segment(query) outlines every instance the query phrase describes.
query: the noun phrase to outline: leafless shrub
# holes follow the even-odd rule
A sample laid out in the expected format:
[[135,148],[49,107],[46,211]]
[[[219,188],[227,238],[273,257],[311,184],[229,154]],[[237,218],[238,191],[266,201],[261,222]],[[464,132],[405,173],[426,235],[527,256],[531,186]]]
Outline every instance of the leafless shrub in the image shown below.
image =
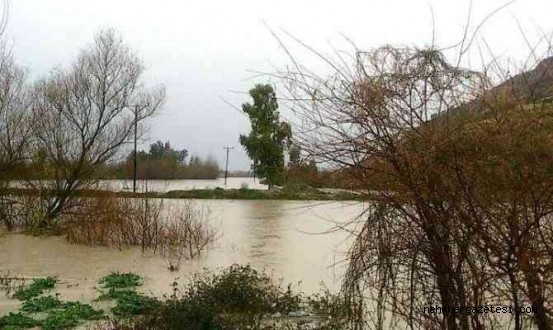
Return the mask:
[[205,209],[197,207],[193,202],[188,202],[182,207],[176,208],[171,211],[168,220],[163,227],[160,234],[160,240],[161,254],[165,259],[170,270],[178,270],[183,259],[186,260],[197,258],[216,238],[216,232],[208,221],[209,219]]
[[38,225],[45,213],[46,209],[42,199],[36,196],[26,195],[21,196],[3,195],[0,198],[0,216],[5,226],[8,231],[33,231],[38,229]]
[[165,210],[161,200],[144,197],[140,198],[116,198],[112,196],[105,196],[94,198],[83,198],[73,212],[64,214],[60,219],[62,230],[70,242],[79,244],[121,247],[130,246],[140,246],[143,252],[148,249],[155,253],[159,252],[168,262],[168,267],[173,270],[177,270],[182,260],[194,259],[200,255],[216,237],[216,233],[209,220],[209,215],[206,209],[197,207],[194,203],[190,202]]
[[7,295],[9,296],[12,292],[14,292],[23,287],[27,279],[19,277],[15,277],[10,274],[9,272],[5,272],[5,273],[0,274],[0,291],[2,291]]
[[0,199],[0,220],[5,226],[8,231],[13,231],[15,226],[14,221],[14,206],[15,202],[10,198],[6,196],[1,196]]
[[127,246],[139,246],[144,250],[149,248],[156,249],[158,245],[158,239],[162,222],[161,212],[162,206],[161,201],[148,198],[118,198],[111,196],[105,196],[94,198],[80,198],[80,205],[71,212],[64,215],[61,219],[67,239],[71,242],[79,244],[122,247]]
[[[425,49],[385,47],[366,52],[355,50],[355,56],[330,58],[311,49],[331,70],[331,75],[319,75],[301,66],[293,59],[292,69],[277,74],[287,88],[286,96],[305,123],[297,142],[311,157],[348,171],[356,180],[356,187],[372,202],[359,221],[354,223],[356,239],[349,253],[349,267],[344,280],[343,289],[349,301],[351,328],[392,329],[459,329],[550,328],[552,313],[550,299],[553,290],[551,252],[551,218],[553,210],[553,172],[547,156],[553,152],[551,88],[553,84],[553,60],[538,56],[532,71],[524,67],[509,71],[498,69],[492,73],[489,65],[479,72],[459,66],[470,41],[462,40],[457,60],[449,61],[441,50],[434,47]],[[507,315],[468,313],[429,314],[423,311],[423,306],[465,307],[502,304],[518,307],[530,305],[538,312],[524,315],[517,313]]]

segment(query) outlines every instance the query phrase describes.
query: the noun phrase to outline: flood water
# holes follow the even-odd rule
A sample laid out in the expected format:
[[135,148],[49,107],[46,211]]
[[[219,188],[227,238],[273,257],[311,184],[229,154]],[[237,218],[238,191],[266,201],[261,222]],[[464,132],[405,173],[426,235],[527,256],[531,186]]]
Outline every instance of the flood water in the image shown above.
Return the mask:
[[[244,187],[251,189],[266,190],[267,186],[259,182],[259,180],[252,177],[228,177],[226,183],[224,178],[220,178],[209,180],[196,179],[159,180],[137,180],[137,191],[143,191],[145,190],[159,192],[164,192],[174,190],[210,189],[218,188],[229,189],[236,189]],[[101,180],[99,184],[101,188],[114,191],[130,191],[133,187],[133,180]]]
[[[173,190],[213,189],[217,188],[228,189],[233,189],[246,188],[260,190],[267,190],[267,185],[261,184],[257,178],[249,177],[228,177],[225,183],[225,178],[209,179],[183,179],[161,180],[137,180],[137,192],[142,192],[146,191],[155,192],[165,192]],[[98,189],[114,191],[132,191],[133,187],[133,180],[124,180],[114,179],[112,180],[98,180],[96,188]],[[30,186],[27,181],[14,180],[9,182],[9,187],[24,188]],[[48,179],[41,182],[48,183]],[[40,181],[32,181],[37,184]]]
[[[303,283],[296,288],[308,293],[319,290],[322,283],[331,290],[338,290],[345,267],[345,253],[352,237],[342,230],[336,230],[336,223],[345,223],[359,215],[363,207],[360,203],[346,202],[253,201],[209,200],[205,201],[195,201],[198,207],[204,207],[209,210],[210,219],[219,231],[219,238],[208,251],[196,260],[183,262],[178,272],[169,272],[162,257],[149,253],[143,254],[138,248],[118,249],[99,247],[91,247],[69,244],[61,237],[33,237],[19,234],[0,237],[0,273],[10,272],[12,276],[31,277],[57,276],[61,282],[57,289],[64,299],[91,301],[99,295],[95,288],[98,279],[114,271],[133,271],[146,277],[145,285],[141,288],[143,292],[160,296],[171,292],[170,285],[177,276],[182,284],[190,275],[205,268],[215,269],[236,263],[249,264],[258,269],[265,269],[275,278],[282,278],[285,283]],[[17,308],[18,302],[0,295],[0,315]],[[164,200],[164,207],[178,207],[187,200]]]

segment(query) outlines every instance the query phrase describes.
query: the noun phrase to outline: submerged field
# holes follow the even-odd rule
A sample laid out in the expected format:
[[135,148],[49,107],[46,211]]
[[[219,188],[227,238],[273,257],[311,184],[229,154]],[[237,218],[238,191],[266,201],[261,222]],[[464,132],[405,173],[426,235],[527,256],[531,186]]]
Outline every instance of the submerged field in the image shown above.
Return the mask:
[[[309,293],[319,291],[322,283],[332,291],[338,290],[344,269],[343,264],[349,235],[343,231],[334,231],[337,221],[343,222],[354,219],[361,211],[363,205],[353,202],[304,202],[282,201],[214,201],[197,201],[208,211],[210,220],[218,229],[217,239],[204,255],[197,259],[183,262],[178,271],[168,271],[166,260],[151,251],[142,252],[139,248],[127,248],[93,247],[71,244],[61,236],[37,237],[21,234],[8,234],[0,237],[0,248],[4,253],[0,254],[0,272],[14,277],[31,278],[55,276],[58,282],[53,292],[59,294],[60,300],[90,303],[94,309],[106,303],[93,301],[98,297],[98,280],[112,272],[133,272],[144,277],[143,283],[137,291],[158,298],[172,293],[171,285],[177,277],[181,283],[204,268],[219,269],[235,263],[248,264],[257,269],[266,270],[274,279],[282,278],[284,282],[293,284],[295,289]],[[0,295],[0,316],[17,310],[22,306],[20,301]],[[165,207],[179,207],[181,200],[164,200]]]

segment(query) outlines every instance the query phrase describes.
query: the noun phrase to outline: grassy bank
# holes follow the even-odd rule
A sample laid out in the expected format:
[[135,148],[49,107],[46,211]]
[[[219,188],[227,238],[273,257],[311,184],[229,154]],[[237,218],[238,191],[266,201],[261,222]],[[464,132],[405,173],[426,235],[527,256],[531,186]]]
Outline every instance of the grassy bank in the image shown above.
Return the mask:
[[[352,192],[340,191],[333,191],[331,192],[309,187],[287,187],[279,189],[271,190],[258,190],[245,188],[235,189],[224,189],[220,188],[210,189],[174,190],[166,192],[141,192],[137,193],[127,192],[116,192],[101,190],[81,190],[75,193],[80,197],[96,197],[103,196],[126,197],[144,197],[157,198],[180,199],[217,199],[240,200],[316,200],[329,201],[333,200],[342,201],[350,201],[361,200],[367,197]],[[1,195],[24,195],[37,196],[41,194],[50,194],[55,195],[53,191],[41,191],[29,189],[17,188],[6,188],[0,192]]]
[[183,198],[206,199],[221,199],[244,200],[345,200],[360,200],[361,196],[357,194],[345,192],[327,192],[313,188],[285,188],[271,191],[267,190],[257,190],[244,188],[236,189],[225,189],[218,188],[214,189],[186,190],[179,190],[171,191],[162,194],[162,198]]

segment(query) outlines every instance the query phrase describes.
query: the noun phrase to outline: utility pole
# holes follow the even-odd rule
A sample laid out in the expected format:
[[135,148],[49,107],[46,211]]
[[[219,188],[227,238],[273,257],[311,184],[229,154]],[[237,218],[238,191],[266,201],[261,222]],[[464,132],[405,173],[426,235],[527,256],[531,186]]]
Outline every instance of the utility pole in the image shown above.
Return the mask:
[[139,106],[135,104],[134,115],[134,143],[133,164],[133,193],[136,193],[136,189],[137,171],[137,128],[138,114],[138,110]]
[[255,167],[255,161],[254,159],[254,164],[252,165],[253,175],[253,181],[255,185],[256,174]]
[[225,186],[227,185],[228,169],[228,165],[229,151],[234,149],[234,147],[229,147],[227,146],[222,148],[226,149],[226,157],[225,174]]

